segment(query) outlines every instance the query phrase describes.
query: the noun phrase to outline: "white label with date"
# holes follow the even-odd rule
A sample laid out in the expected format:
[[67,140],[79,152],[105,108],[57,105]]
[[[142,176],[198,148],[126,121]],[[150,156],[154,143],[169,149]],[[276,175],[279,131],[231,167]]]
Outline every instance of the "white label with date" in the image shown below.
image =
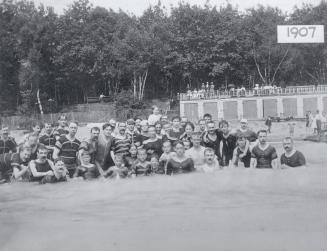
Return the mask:
[[278,25],[277,28],[277,37],[278,43],[324,43],[324,25]]

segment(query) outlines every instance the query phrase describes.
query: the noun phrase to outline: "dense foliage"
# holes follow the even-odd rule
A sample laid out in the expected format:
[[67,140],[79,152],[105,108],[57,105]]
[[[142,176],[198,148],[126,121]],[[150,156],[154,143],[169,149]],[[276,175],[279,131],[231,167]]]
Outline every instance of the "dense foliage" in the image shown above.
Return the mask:
[[[327,65],[326,44],[309,44],[294,45],[276,44],[276,24],[320,24],[327,25],[327,4],[324,0],[319,6],[304,5],[287,15],[277,8],[259,6],[242,13],[232,6],[228,4],[220,8],[212,7],[209,2],[204,6],[192,6],[183,2],[168,12],[159,4],[149,7],[139,18],[121,11],[117,12],[100,7],[94,7],[86,0],[79,0],[67,8],[63,15],[57,15],[51,7],[35,6],[33,2],[5,0],[0,3],[0,111],[12,110],[26,113],[39,109],[40,100],[46,113],[49,99],[55,100],[54,104],[69,104],[83,102],[87,96],[104,95],[114,96],[122,90],[132,90],[135,100],[142,101],[143,97],[170,97],[186,90],[187,86],[194,88],[199,87],[202,82],[214,82],[216,88],[224,88],[231,85],[251,87],[255,84],[293,85],[326,83]],[[38,98],[37,91],[41,93]]]

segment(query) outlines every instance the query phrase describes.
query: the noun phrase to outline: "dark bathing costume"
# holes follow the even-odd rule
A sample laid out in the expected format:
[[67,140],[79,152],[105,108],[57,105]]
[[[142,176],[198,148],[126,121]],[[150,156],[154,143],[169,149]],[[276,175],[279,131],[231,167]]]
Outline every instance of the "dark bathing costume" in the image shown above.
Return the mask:
[[168,175],[172,174],[176,174],[187,173],[194,171],[194,163],[192,159],[190,158],[188,158],[181,162],[178,162],[173,159],[170,159],[167,164],[167,173]]
[[252,149],[252,154],[251,156],[252,158],[256,158],[257,162],[257,167],[255,168],[272,168],[272,163],[271,165],[272,160],[276,159],[277,157],[276,149],[273,146],[269,145],[268,146],[265,150],[263,150],[257,145]]
[[291,167],[297,167],[302,166],[306,164],[306,160],[304,156],[301,152],[296,150],[294,154],[292,156],[288,157],[287,158],[284,152],[281,156],[281,163],[282,165],[285,164]]

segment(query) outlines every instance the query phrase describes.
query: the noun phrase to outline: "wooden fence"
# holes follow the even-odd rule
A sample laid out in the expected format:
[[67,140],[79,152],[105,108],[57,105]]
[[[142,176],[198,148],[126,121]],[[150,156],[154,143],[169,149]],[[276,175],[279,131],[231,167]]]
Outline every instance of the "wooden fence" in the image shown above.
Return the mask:
[[57,113],[51,114],[44,114],[43,117],[39,114],[27,117],[28,116],[15,116],[1,117],[1,124],[9,127],[13,129],[26,129],[30,128],[32,124],[36,121],[49,122],[53,124],[57,123],[57,121],[60,115],[66,115],[69,121],[76,121],[80,123],[99,122],[104,122],[108,121],[112,118],[115,118],[114,110],[108,108],[108,111],[100,111],[78,112]]

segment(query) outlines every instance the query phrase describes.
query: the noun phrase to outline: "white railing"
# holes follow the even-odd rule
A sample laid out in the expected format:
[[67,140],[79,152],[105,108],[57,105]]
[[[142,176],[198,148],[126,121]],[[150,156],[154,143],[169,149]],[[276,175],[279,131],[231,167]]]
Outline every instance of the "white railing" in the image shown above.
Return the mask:
[[190,100],[213,99],[221,99],[232,98],[247,97],[270,96],[293,95],[299,95],[318,94],[327,93],[327,85],[319,85],[317,86],[312,85],[308,86],[291,86],[284,88],[276,87],[278,88],[263,89],[241,90],[217,91],[219,90],[211,91],[207,91],[209,92],[204,91],[184,93],[178,95],[179,100],[184,101]]

